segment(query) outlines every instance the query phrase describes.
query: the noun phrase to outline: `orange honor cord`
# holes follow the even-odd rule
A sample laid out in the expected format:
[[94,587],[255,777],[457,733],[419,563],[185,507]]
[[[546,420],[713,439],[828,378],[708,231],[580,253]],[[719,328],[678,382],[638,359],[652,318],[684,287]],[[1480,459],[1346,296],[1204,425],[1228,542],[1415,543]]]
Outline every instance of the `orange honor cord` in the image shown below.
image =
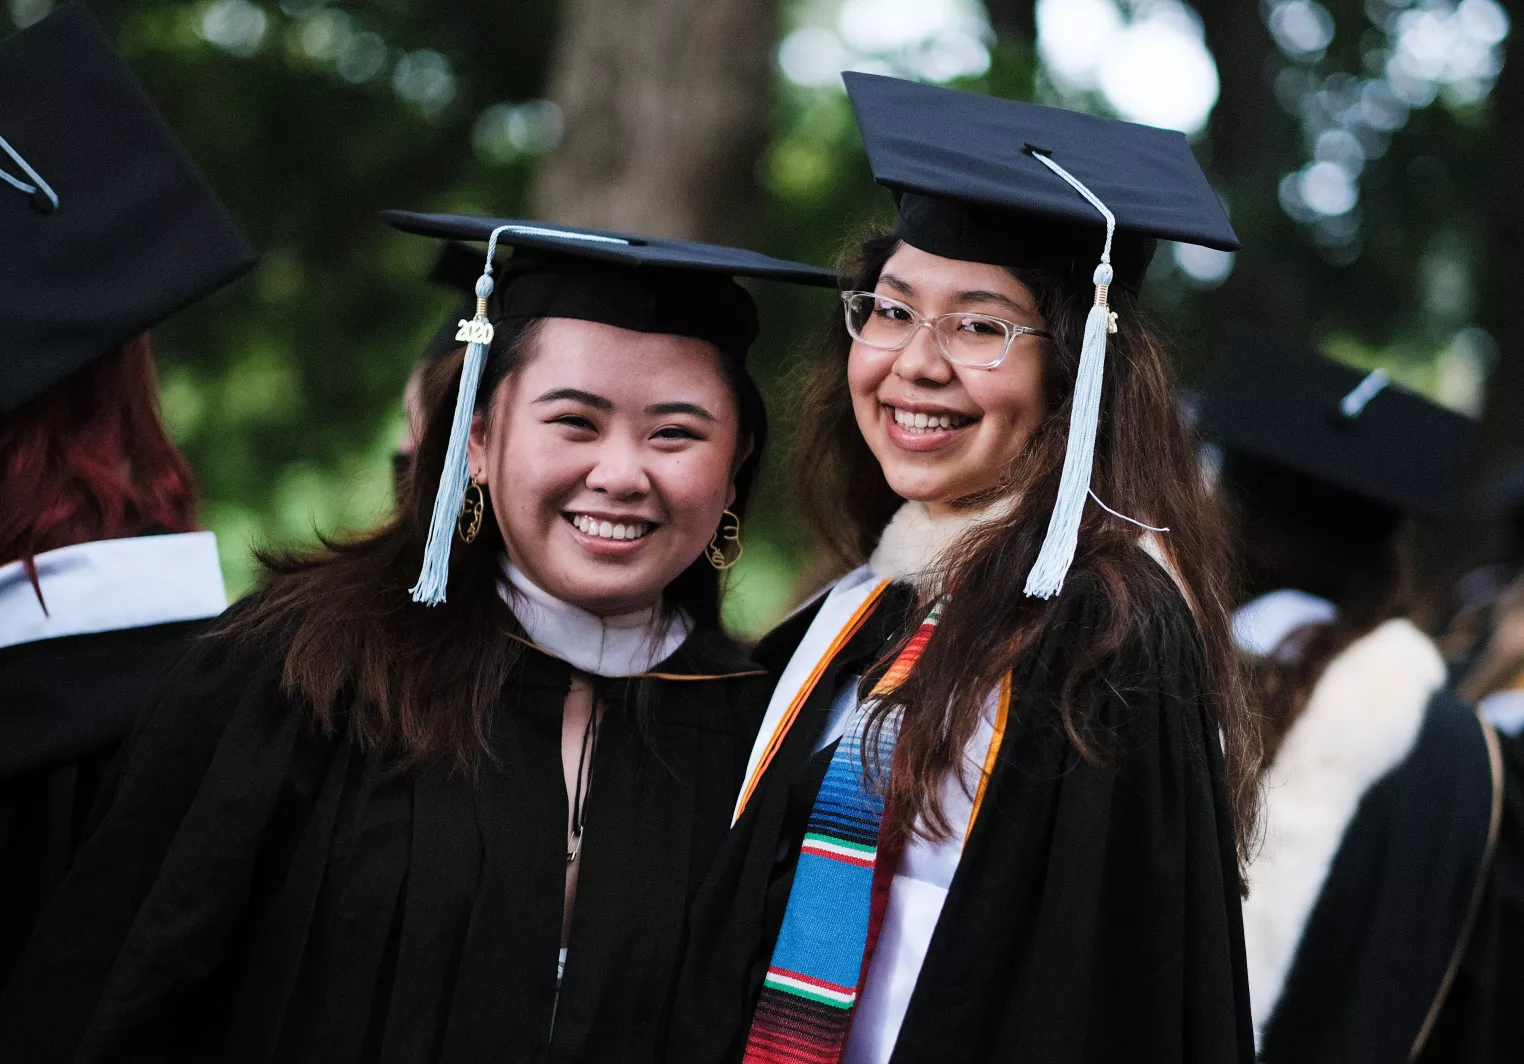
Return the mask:
[[1011,676],[1008,672],[1001,681],[993,732],[982,770],[964,837],[966,841],[971,834],[982,804],[989,781],[992,777],[1007,726],[1012,692]]
[[770,737],[762,757],[745,786],[735,814],[735,819],[739,819],[805,702],[818,684],[825,670],[846,645],[858,632],[877,606],[890,581],[881,580],[832,641],[826,652],[816,664],[806,680],[794,697]]

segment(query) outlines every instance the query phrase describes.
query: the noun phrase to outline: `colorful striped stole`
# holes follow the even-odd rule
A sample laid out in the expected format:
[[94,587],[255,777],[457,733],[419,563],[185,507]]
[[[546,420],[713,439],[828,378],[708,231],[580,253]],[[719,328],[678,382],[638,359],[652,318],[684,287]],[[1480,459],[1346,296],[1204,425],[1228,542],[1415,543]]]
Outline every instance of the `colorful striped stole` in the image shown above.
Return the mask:
[[[892,860],[878,864],[884,803],[873,782],[865,778],[864,743],[874,742],[874,757],[868,764],[887,772],[897,735],[897,724],[888,722],[871,737],[866,728],[868,714],[859,712],[836,748],[811,812],[784,917],[747,1041],[743,1064],[836,1064],[841,1058],[858,992],[872,952],[892,876]],[[870,699],[894,689],[909,675],[935,629],[942,608],[938,602],[870,693]]]

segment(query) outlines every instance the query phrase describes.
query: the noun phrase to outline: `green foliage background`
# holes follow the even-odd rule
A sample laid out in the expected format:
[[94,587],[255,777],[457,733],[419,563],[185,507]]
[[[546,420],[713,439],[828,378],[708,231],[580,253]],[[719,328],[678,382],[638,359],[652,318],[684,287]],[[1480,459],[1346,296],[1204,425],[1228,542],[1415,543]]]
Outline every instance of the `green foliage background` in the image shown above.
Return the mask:
[[[435,250],[428,242],[391,232],[377,217],[387,207],[527,217],[535,153],[480,146],[476,128],[485,110],[543,97],[560,14],[552,0],[243,0],[227,10],[263,22],[240,43],[207,41],[212,0],[92,0],[90,5],[264,258],[254,274],[155,330],[165,418],[199,474],[205,523],[218,532],[230,593],[243,594],[255,581],[254,548],[298,545],[375,522],[391,505],[389,454],[401,425],[400,390],[426,339],[453,307],[453,299],[422,282]],[[1247,295],[1275,294],[1269,318],[1355,364],[1397,366],[1399,378],[1434,392],[1443,348],[1477,313],[1476,273],[1487,264],[1487,155],[1510,129],[1487,100],[1421,109],[1362,178],[1362,238],[1335,254],[1276,206],[1276,182],[1307,160],[1306,109],[1335,73],[1360,69],[1372,33],[1363,0],[1326,0],[1340,28],[1327,54],[1305,64],[1304,97],[1274,103],[1269,82],[1284,66],[1251,3],[1217,6],[1197,5],[1223,76],[1224,96],[1213,125],[1194,145],[1225,198],[1248,250],[1227,288],[1203,291],[1161,257],[1148,291],[1153,310],[1179,339],[1180,369],[1187,383],[1199,379]],[[850,233],[889,217],[889,197],[872,183],[846,101],[839,92],[795,87],[778,77],[771,145],[757,169],[763,216],[761,251],[829,265]],[[835,305],[830,293],[763,284],[755,288],[767,328],[752,365],[773,409],[777,432],[726,611],[735,628],[749,635],[766,626],[795,598],[809,548],[779,469],[791,426],[785,379]],[[1027,39],[1005,27],[1028,25],[1030,4],[989,4],[997,29],[988,73],[962,85],[1008,97],[1058,100]],[[399,58],[425,51],[445,57],[455,90],[446,103],[409,101],[392,76]],[[34,20],[50,0],[9,0],[17,24]],[[347,61],[335,41],[363,44],[374,69]],[[1227,14],[1239,6],[1259,31],[1252,42]],[[1100,98],[1063,101],[1104,111]],[[1249,148],[1232,134],[1254,125]],[[1493,325],[1505,354],[1512,335]]]

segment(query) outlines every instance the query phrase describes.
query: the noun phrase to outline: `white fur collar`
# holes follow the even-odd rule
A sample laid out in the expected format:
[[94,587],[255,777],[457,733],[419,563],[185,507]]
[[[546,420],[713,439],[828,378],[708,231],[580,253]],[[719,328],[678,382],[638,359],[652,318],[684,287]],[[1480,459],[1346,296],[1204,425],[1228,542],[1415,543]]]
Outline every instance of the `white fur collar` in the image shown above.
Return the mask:
[[[1003,519],[1015,508],[1016,496],[1005,496],[979,507],[972,507],[941,518],[932,517],[923,503],[914,501],[905,502],[886,526],[867,566],[877,576],[912,584],[921,594],[932,595],[939,591],[948,573],[944,558],[948,550],[965,534],[985,523]],[[1189,602],[1194,601],[1185,591],[1184,583],[1157,534],[1147,530],[1138,538],[1138,546],[1164,569]]]
[[43,598],[41,603],[20,560],[0,566],[0,647],[64,637],[144,627],[214,617],[226,609],[227,601],[213,532],[195,532],[92,541],[37,554],[34,559]]
[[512,562],[504,558],[503,565],[507,580],[500,589],[531,640],[541,648],[583,672],[604,677],[623,677],[645,673],[675,652],[686,639],[694,624],[682,610],[665,617],[655,607],[617,616],[600,616],[554,597],[529,580]]
[[982,524],[1005,517],[1014,505],[1013,497],[1005,497],[981,507],[972,507],[941,518],[933,517],[922,502],[908,500],[896,513],[885,528],[869,561],[870,570],[881,577],[910,583],[923,593],[934,594],[940,589],[947,574],[944,557],[950,547],[966,534]]
[[1306,923],[1323,888],[1346,829],[1366,791],[1406,758],[1419,732],[1428,702],[1446,681],[1445,665],[1433,642],[1407,620],[1395,619],[1380,625],[1332,660],[1317,684],[1302,715],[1294,722],[1265,778],[1264,842],[1248,871],[1250,893],[1242,908],[1253,1018],[1258,1043],[1282,993]]

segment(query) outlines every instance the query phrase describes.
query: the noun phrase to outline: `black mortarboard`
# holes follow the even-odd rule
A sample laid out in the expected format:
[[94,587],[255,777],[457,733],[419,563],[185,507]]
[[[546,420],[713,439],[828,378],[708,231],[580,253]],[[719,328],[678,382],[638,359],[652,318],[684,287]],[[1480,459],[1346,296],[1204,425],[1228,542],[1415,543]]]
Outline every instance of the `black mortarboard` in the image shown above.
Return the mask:
[[16,180],[0,182],[0,348],[6,360],[0,376],[0,414],[10,412],[86,364],[230,281],[254,264],[256,256],[86,9],[72,4],[0,42],[0,136],[11,150],[0,149],[0,168]]
[[[427,277],[429,282],[445,289],[462,294],[462,300],[452,315],[442,322],[424,348],[423,359],[429,361],[441,358],[459,349],[463,345],[456,338],[460,320],[471,317],[475,303],[474,286],[482,271],[482,256],[479,250],[468,244],[457,241],[447,241],[441,247]],[[499,273],[504,269],[501,262],[495,268]]]
[[[453,529],[467,482],[467,443],[477,389],[496,325],[514,320],[561,317],[598,322],[637,331],[708,339],[732,359],[743,360],[758,328],[755,304],[734,278],[746,276],[826,286],[837,284],[833,272],[736,248],[663,238],[622,234],[547,223],[388,211],[385,220],[402,231],[440,239],[485,241],[488,245],[472,289],[477,301],[472,318],[460,321],[454,342],[467,344],[451,434],[435,502],[421,576],[411,592],[415,601],[432,605],[444,602]],[[454,257],[436,264],[436,272],[447,278],[454,269]],[[498,262],[495,251],[500,244],[515,250],[505,262]]]
[[1101,253],[1106,231],[1095,208],[1033,155],[1044,153],[1084,184],[1116,217],[1116,235],[1111,257],[1116,284],[1137,291],[1160,238],[1234,251],[1240,245],[1220,201],[1197,163],[1182,133],[1050,107],[1013,101],[877,75],[850,72],[843,75],[876,180],[895,192],[900,216],[899,235],[911,245],[940,256],[1013,267],[1049,269],[1087,284]]
[[[487,308],[492,323],[528,318],[565,317],[595,321],[637,331],[667,333],[709,340],[731,356],[743,359],[758,329],[755,307],[748,293],[732,279],[740,275],[826,286],[837,283],[833,272],[740,249],[664,238],[621,234],[534,222],[390,211],[384,215],[392,225],[407,232],[452,240],[487,240],[495,229],[513,227],[499,234],[497,243],[514,248],[512,256],[494,267],[499,277]],[[482,271],[482,255],[475,254],[475,271],[466,282],[463,258],[447,248],[436,265],[435,273],[443,282],[470,290]]]
[[1203,415],[1204,434],[1228,450],[1273,463],[1364,498],[1406,512],[1442,518],[1454,504],[1460,471],[1475,431],[1475,421],[1389,383],[1383,373],[1366,374],[1290,344],[1244,332],[1231,343],[1220,361],[1208,392]]

